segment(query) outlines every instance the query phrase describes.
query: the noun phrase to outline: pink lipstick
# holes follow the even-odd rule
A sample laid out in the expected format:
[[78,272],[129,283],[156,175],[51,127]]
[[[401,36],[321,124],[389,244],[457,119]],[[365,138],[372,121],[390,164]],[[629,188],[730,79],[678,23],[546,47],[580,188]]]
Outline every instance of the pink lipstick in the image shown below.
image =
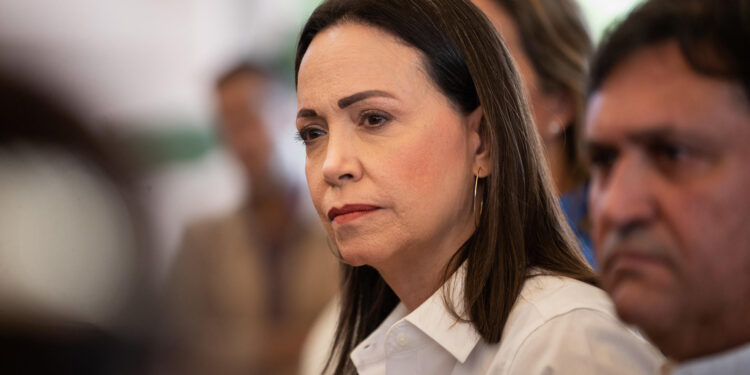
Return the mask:
[[328,218],[333,222],[340,224],[354,220],[360,217],[373,212],[379,209],[379,207],[365,204],[352,204],[350,205],[346,205],[340,208],[334,207],[328,211]]

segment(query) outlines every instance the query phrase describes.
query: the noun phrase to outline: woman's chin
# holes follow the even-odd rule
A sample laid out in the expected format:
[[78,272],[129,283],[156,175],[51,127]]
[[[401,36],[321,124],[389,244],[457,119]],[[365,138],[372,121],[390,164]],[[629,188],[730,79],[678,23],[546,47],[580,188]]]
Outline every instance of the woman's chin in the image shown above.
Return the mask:
[[354,251],[341,250],[341,256],[344,262],[351,266],[356,267],[365,265],[369,264],[368,259],[369,258],[360,252]]
[[367,265],[367,263],[363,261],[350,261],[346,259],[344,259],[344,262],[350,266],[354,267],[358,267]]
[[366,265],[374,266],[376,264],[380,264],[385,259],[382,259],[384,254],[381,252],[373,252],[372,246],[345,246],[339,245],[339,251],[344,262],[355,267]]

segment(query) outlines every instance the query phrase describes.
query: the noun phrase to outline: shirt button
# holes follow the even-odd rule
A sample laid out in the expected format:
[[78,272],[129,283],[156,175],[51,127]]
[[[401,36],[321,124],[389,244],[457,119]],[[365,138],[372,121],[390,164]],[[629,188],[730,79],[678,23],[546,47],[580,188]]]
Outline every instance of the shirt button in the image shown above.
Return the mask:
[[408,343],[408,338],[406,334],[402,333],[401,333],[397,336],[396,341],[397,345],[401,348],[405,347]]

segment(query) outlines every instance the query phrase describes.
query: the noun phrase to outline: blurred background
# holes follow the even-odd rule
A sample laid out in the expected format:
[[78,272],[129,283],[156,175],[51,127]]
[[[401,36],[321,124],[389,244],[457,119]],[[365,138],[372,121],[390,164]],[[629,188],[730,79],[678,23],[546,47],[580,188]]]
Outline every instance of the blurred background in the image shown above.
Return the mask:
[[[148,253],[133,264],[145,269],[149,285],[157,294],[168,281],[188,224],[237,210],[252,192],[253,180],[245,176],[243,165],[225,145],[218,127],[216,78],[241,61],[249,61],[265,69],[271,78],[264,87],[265,95],[261,122],[267,124],[274,151],[271,163],[276,174],[299,194],[297,212],[315,221],[304,178],[304,147],[294,138],[296,103],[293,78],[293,61],[298,30],[320,0],[0,0],[0,68],[8,76],[32,83],[76,114],[91,133],[117,147],[137,169],[134,189],[150,245]],[[627,12],[640,0],[579,0],[596,41],[609,25]],[[96,279],[76,281],[84,285],[96,283],[112,275],[107,267],[102,267]],[[0,237],[0,270],[8,250]],[[103,256],[99,263],[126,262],[119,258]],[[91,294],[105,295],[109,287],[105,285]],[[53,288],[44,292],[50,295],[58,293]]]
[[[266,112],[278,153],[278,166],[291,179],[303,184],[304,151],[294,139],[294,98],[292,61],[297,33],[303,22],[319,1],[309,0],[0,0],[0,66],[14,74],[28,75],[66,97],[94,128],[95,132],[126,142],[139,159],[147,164],[148,170],[140,184],[155,234],[155,272],[163,277],[173,257],[186,223],[232,209],[239,204],[247,186],[235,161],[223,149],[214,129],[213,86],[217,75],[241,58],[256,61],[273,70],[278,79],[271,93],[271,104]],[[638,0],[580,0],[596,40],[609,23],[628,11]]]

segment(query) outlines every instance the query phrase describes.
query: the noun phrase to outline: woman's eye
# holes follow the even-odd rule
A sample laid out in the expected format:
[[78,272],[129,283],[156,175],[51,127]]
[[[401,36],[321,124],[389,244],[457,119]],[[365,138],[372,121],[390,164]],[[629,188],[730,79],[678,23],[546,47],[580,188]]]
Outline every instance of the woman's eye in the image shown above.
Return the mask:
[[323,136],[326,134],[324,130],[316,127],[306,127],[297,132],[297,139],[302,141],[305,145],[309,145],[313,141],[318,138]]
[[382,125],[391,120],[391,117],[385,113],[377,111],[368,111],[361,114],[360,120],[360,125],[368,127],[377,127]]

